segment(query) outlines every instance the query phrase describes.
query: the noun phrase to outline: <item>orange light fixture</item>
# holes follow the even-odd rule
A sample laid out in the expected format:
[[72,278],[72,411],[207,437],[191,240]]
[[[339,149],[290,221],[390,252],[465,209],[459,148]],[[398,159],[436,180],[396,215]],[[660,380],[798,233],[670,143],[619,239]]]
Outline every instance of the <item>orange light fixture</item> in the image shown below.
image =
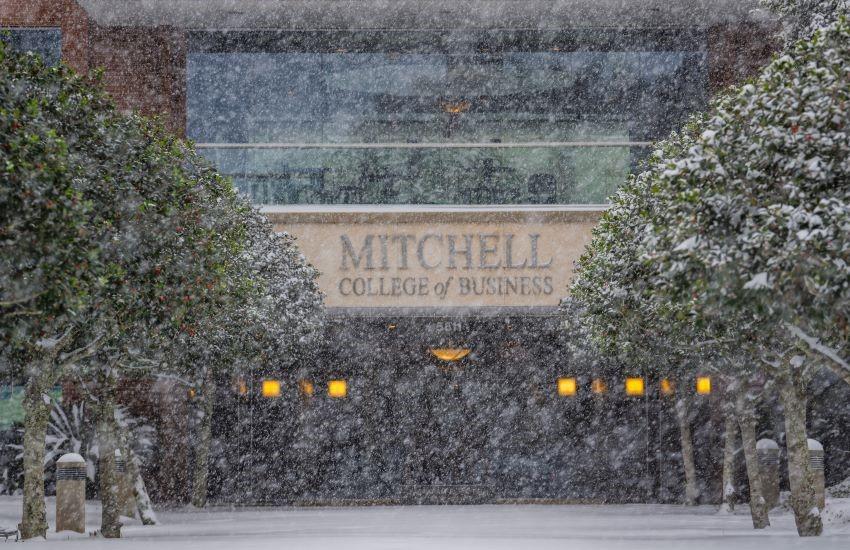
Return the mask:
[[557,380],[558,395],[564,397],[568,397],[575,396],[577,392],[577,382],[575,377],[562,377]]
[[189,388],[187,394],[188,392],[188,396],[190,399],[194,399],[196,396],[196,390],[193,388]]
[[451,362],[459,361],[469,355],[472,350],[468,348],[433,348],[429,350],[431,354],[441,360]]
[[625,391],[628,396],[640,396],[644,395],[645,391],[645,386],[644,379],[640,377],[627,377],[625,383]]
[[302,395],[308,397],[313,396],[314,392],[314,386],[312,382],[308,380],[299,380],[299,389]]
[[661,394],[665,396],[669,396],[674,394],[674,385],[672,381],[666,378],[665,378],[660,381],[660,388]]
[[280,397],[281,393],[281,384],[279,380],[262,380],[261,391],[263,397],[271,398]]
[[597,378],[592,381],[591,386],[591,391],[595,394],[603,394],[607,392],[607,385],[603,379]]
[[236,392],[240,395],[247,395],[248,391],[247,384],[243,378],[237,378],[235,382],[235,386]]
[[696,378],[696,390],[697,394],[702,395],[707,395],[711,393],[711,378],[706,376],[702,376]]
[[445,101],[441,102],[441,109],[445,112],[451,114],[460,114],[468,111],[471,106],[471,102],[468,100],[460,100],[458,101]]
[[328,383],[328,393],[329,397],[336,398],[345,398],[347,395],[347,380],[330,380]]

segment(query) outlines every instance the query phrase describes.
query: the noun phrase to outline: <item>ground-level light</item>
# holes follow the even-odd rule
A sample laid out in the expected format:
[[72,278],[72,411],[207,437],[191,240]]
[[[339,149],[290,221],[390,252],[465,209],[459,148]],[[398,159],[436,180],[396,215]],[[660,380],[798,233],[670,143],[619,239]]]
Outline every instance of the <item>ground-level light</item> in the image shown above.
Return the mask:
[[261,391],[263,397],[271,398],[272,397],[280,397],[281,393],[281,384],[279,380],[262,380]]
[[562,377],[558,379],[557,384],[558,394],[563,397],[567,397],[576,395],[577,389],[577,383],[576,378],[572,377]]
[[597,378],[592,381],[591,386],[591,391],[595,394],[603,394],[607,392],[607,385],[603,379]]
[[667,396],[673,395],[674,391],[674,385],[672,381],[666,378],[665,378],[660,381],[660,390],[662,395]]
[[627,377],[625,383],[625,391],[627,395],[632,396],[640,396],[644,395],[645,390],[645,386],[644,379],[640,377]]
[[314,386],[312,382],[308,380],[300,380],[298,384],[300,392],[304,396],[311,397],[314,393]]
[[347,380],[330,380],[328,383],[328,396],[334,398],[345,398],[347,395]]
[[696,378],[696,392],[701,395],[707,395],[711,393],[711,378],[706,376],[702,376]]

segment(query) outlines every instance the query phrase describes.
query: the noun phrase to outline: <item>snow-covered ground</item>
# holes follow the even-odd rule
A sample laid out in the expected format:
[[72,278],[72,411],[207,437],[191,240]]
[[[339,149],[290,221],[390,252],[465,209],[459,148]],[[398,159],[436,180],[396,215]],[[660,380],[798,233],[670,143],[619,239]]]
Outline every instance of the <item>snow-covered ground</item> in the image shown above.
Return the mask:
[[[850,549],[850,526],[845,519],[836,519],[835,512],[850,511],[850,499],[834,499],[827,508],[827,528],[824,537],[809,539],[797,538],[792,517],[786,512],[772,514],[772,527],[763,531],[754,531],[745,508],[734,515],[718,515],[713,507],[686,508],[679,506],[647,505],[531,505],[384,507],[315,508],[213,508],[202,511],[189,509],[158,512],[163,525],[145,528],[132,520],[126,520],[123,540],[102,540],[74,534],[50,532],[48,541],[29,541],[26,546],[31,549],[98,550],[105,548],[134,550],[341,549],[350,550],[497,549],[608,549],[651,550],[752,549],[783,550],[793,548]],[[13,525],[19,520],[20,497],[0,497],[0,525]],[[99,505],[90,502],[87,511],[91,531],[95,530],[99,517]],[[49,499],[49,521],[53,524],[54,502]]]

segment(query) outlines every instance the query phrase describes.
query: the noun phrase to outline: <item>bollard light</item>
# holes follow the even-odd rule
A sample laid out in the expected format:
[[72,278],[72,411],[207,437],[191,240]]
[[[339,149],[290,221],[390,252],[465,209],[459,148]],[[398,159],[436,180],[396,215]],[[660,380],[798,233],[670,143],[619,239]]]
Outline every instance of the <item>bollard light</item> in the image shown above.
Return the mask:
[[702,395],[707,395],[711,393],[711,378],[706,376],[696,378],[696,390],[697,394]]
[[121,515],[129,517],[136,517],[136,506],[134,494],[134,485],[129,473],[126,460],[123,456],[120,449],[115,448],[115,471],[117,478],[117,493],[120,511]]
[[824,457],[824,448],[821,443],[813,439],[807,439],[807,443],[809,454],[809,468],[812,479],[812,483],[815,495],[816,504],[821,511],[825,506],[825,473],[824,468],[825,464]]
[[577,391],[577,383],[576,378],[572,377],[562,377],[558,379],[557,384],[558,394],[563,397],[568,397],[576,395]]
[[332,398],[345,398],[347,395],[347,380],[331,380],[328,384],[328,396]]
[[607,392],[607,385],[603,379],[597,378],[592,381],[591,386],[591,391],[595,394],[603,394]]
[[62,455],[56,462],[56,531],[75,531],[81,533],[85,533],[85,497],[86,475],[86,462],[81,455],[74,453]]
[[665,396],[669,396],[674,394],[674,385],[672,381],[666,378],[665,378],[660,381],[660,388],[661,394]]
[[756,444],[758,463],[761,470],[760,474],[762,479],[762,490],[765,501],[769,510],[777,506],[779,502],[779,485],[780,475],[779,471],[780,461],[780,449],[775,440],[764,438],[758,440]]
[[627,377],[625,383],[625,390],[627,395],[632,396],[640,396],[644,395],[645,389],[644,379],[640,377]]
[[247,385],[244,379],[240,377],[235,380],[235,389],[238,394],[243,396],[247,395],[248,391]]
[[281,385],[280,381],[276,380],[262,380],[261,392],[263,397],[272,398],[276,397],[280,397],[281,393]]

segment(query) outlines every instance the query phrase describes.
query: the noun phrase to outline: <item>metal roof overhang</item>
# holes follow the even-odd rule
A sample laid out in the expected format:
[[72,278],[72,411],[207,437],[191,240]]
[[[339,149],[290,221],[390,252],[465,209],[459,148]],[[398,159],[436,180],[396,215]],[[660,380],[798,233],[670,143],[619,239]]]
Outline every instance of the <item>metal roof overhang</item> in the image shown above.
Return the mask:
[[772,18],[760,8],[757,0],[413,0],[76,0],[98,25],[142,27],[167,26],[191,29],[400,29],[551,29],[608,27],[621,28],[706,27],[716,24],[745,20],[764,21]]

